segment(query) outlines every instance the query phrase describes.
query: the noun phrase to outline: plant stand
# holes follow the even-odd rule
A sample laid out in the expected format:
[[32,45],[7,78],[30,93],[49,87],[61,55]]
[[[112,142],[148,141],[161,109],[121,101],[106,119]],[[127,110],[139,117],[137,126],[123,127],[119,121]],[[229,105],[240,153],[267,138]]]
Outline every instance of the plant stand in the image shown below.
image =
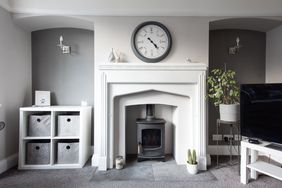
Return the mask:
[[[233,165],[232,162],[233,159],[232,158],[233,153],[232,152],[232,147],[236,147],[237,146],[238,163],[240,163],[240,158],[239,160],[240,152],[240,142],[241,138],[240,133],[240,122],[238,121],[223,121],[219,119],[217,119],[216,128],[217,126],[217,136],[219,132],[219,127],[222,125],[229,125],[229,134],[232,135],[233,139],[229,139],[229,164],[232,165]],[[235,137],[234,136],[233,129],[235,128],[237,129],[238,139],[237,144],[234,144]],[[216,141],[217,149],[217,168],[219,165],[219,147],[218,140]]]

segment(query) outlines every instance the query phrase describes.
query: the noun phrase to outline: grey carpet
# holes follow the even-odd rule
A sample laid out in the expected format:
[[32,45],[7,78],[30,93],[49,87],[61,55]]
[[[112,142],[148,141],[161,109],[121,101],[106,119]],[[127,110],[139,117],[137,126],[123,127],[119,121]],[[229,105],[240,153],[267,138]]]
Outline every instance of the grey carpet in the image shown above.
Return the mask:
[[155,162],[151,164],[145,163],[144,162],[137,164],[136,163],[132,164],[128,164],[125,168],[120,170],[113,169],[105,172],[99,171],[96,172],[91,180],[94,181],[100,181],[98,182],[105,181],[166,181],[170,182],[175,181],[209,181],[216,180],[215,176],[209,171],[203,171],[196,175],[192,175],[188,174],[187,170],[185,165],[177,165],[172,163],[169,161],[165,163],[161,162]]
[[[22,187],[36,188],[40,187],[44,188],[59,187],[69,187],[70,182],[85,182],[85,183],[89,182],[92,176],[95,172],[97,168],[93,168],[90,166],[81,169],[61,170],[17,170],[16,168],[12,169],[5,173],[0,175],[0,188],[12,188]],[[76,183],[72,184],[76,185]],[[74,187],[80,187],[76,186]]]
[[123,169],[119,170],[114,169],[103,172],[104,171],[97,171],[93,176],[92,181],[154,181],[154,176],[153,171],[151,166],[145,165],[147,166],[138,166],[134,167],[134,166],[127,167]]
[[[134,167],[139,168],[139,166],[147,167],[151,165],[153,170],[154,177],[164,178],[161,180],[150,181],[142,180],[110,180],[95,181],[96,168],[91,167],[89,164],[81,169],[53,170],[29,170],[19,171],[15,168],[12,169],[0,175],[0,188],[148,188],[152,187],[157,188],[224,188],[276,188],[282,187],[282,182],[273,178],[263,175],[259,176],[259,180],[251,181],[246,185],[241,184],[238,169],[238,165],[224,167],[219,169],[212,166],[208,171],[216,179],[201,181],[197,180],[183,181],[171,180],[169,181],[166,179],[167,173],[154,172],[154,166],[161,164],[157,162],[149,162],[151,161],[138,164],[132,164],[132,168]],[[168,161],[166,165],[174,164],[173,161]],[[129,164],[127,168],[131,168]],[[158,175],[154,173],[160,173]],[[130,175],[133,177],[136,175]]]
[[174,181],[178,182],[181,181],[188,182],[192,181],[196,182],[201,181],[209,181],[216,180],[215,176],[209,171],[201,171],[197,174],[195,175],[191,175],[188,173],[185,165],[167,164],[156,164],[152,165],[154,177],[155,181],[167,181],[171,182]]

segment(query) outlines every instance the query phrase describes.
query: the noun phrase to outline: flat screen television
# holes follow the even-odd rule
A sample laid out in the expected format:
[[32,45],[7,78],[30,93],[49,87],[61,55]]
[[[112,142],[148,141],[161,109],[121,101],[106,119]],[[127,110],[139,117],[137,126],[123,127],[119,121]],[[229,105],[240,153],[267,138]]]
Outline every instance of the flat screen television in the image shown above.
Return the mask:
[[240,94],[240,105],[241,127],[241,135],[246,137],[260,139],[271,142],[278,143],[282,144],[282,84],[242,84]]

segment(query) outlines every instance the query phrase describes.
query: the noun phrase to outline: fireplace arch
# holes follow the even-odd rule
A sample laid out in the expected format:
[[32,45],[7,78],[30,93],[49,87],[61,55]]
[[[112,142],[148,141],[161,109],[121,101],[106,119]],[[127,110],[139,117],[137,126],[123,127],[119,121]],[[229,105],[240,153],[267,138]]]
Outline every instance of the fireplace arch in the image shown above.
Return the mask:
[[173,154],[177,164],[185,164],[186,160],[186,153],[189,148],[194,148],[193,143],[193,135],[195,131],[193,129],[193,119],[194,119],[192,110],[193,106],[192,102],[188,96],[188,95],[192,96],[192,92],[187,94],[187,96],[167,92],[152,90],[146,90],[148,91],[134,92],[132,94],[128,94],[115,97],[114,102],[114,113],[113,123],[110,128],[110,133],[113,137],[108,151],[111,157],[108,162],[112,167],[114,160],[113,160],[116,156],[120,155],[126,158],[126,107],[134,105],[155,104],[159,104],[172,106],[176,107],[173,113],[172,124],[176,127],[175,131],[174,140],[174,152]]

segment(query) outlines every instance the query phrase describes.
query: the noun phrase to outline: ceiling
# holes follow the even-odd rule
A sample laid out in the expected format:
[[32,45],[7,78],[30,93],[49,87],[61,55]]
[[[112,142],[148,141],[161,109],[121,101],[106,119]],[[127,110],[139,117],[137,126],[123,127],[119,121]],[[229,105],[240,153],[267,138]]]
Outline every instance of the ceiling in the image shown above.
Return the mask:
[[[280,25],[282,20],[282,0],[144,0],[140,1],[134,0],[62,0],[50,0],[46,1],[30,0],[0,0],[0,6],[13,13],[14,21],[26,30],[33,31],[43,29],[61,27],[74,27],[94,30],[93,21],[87,19],[87,15],[96,16],[207,16],[211,19],[210,26],[210,30],[221,29],[245,29],[266,32]],[[259,18],[266,18],[264,19],[257,19]]]
[[64,0],[21,0],[1,0],[0,5],[12,12],[17,13],[40,14],[88,15],[103,15],[114,16],[118,15],[123,16],[241,16],[245,17],[252,16],[282,16],[282,0],[144,0],[140,1],[136,0]]

